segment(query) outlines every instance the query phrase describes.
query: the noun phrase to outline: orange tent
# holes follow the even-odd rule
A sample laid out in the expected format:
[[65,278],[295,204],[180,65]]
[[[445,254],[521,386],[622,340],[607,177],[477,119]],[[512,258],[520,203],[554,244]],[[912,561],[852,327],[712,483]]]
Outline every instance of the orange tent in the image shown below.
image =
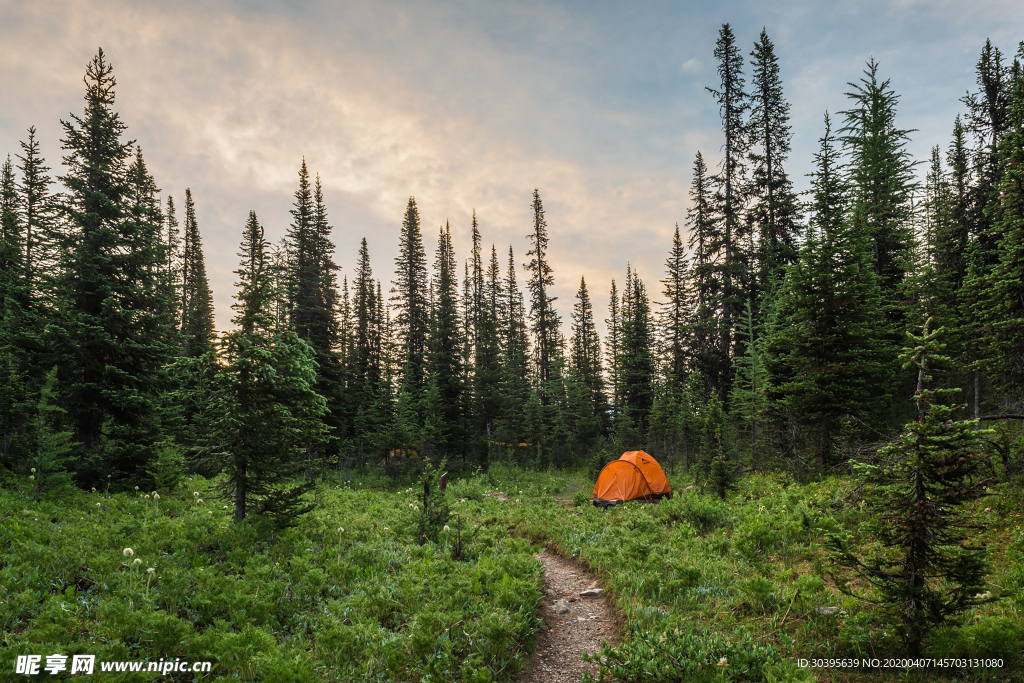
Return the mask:
[[671,497],[672,493],[665,474],[655,459],[644,451],[629,451],[603,468],[594,487],[594,505],[605,507],[635,499],[656,500],[662,497]]

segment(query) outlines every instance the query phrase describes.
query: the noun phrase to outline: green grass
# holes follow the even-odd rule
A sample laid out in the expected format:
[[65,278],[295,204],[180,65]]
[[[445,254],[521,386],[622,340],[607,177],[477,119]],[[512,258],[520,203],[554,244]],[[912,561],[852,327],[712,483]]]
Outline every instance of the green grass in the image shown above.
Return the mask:
[[[18,482],[5,486],[0,498],[0,631],[4,647],[0,671],[11,674],[16,654],[95,654],[99,660],[135,660],[177,657],[214,662],[213,672],[200,680],[322,681],[475,681],[508,678],[522,663],[523,649],[531,645],[542,576],[528,543],[491,527],[472,537],[469,561],[453,562],[447,543],[419,545],[414,541],[415,497],[360,485],[323,487],[318,494],[320,505],[294,528],[279,533],[257,522],[235,526],[220,501],[212,502],[207,483],[196,476],[179,495],[164,494],[158,503],[136,495],[71,492],[36,503]],[[152,680],[155,675],[133,674],[117,680]]]
[[[837,589],[822,542],[828,529],[855,529],[862,520],[850,479],[838,478],[801,485],[770,476],[750,476],[726,502],[686,489],[685,477],[669,477],[677,497],[656,505],[630,504],[607,510],[556,502],[585,498],[593,484],[590,472],[543,472],[494,465],[489,473],[452,481],[448,499],[470,537],[466,561],[451,560],[451,533],[421,547],[416,541],[415,492],[378,476],[320,486],[317,510],[281,533],[255,520],[236,526],[199,476],[157,502],[134,494],[68,492],[35,502],[27,482],[7,480],[0,495],[0,672],[12,672],[16,654],[93,654],[108,661],[176,657],[214,661],[213,673],[197,680],[294,681],[510,681],[533,644],[542,568],[532,556],[541,544],[582,560],[598,574],[625,618],[625,640],[619,648],[606,650],[605,674],[623,681],[816,680],[793,659],[883,657],[899,651],[894,631],[864,605]],[[984,538],[993,551],[992,591],[1003,598],[968,614],[964,626],[935,633],[927,656],[1002,656],[1007,667],[997,672],[815,670],[820,680],[1021,680],[1020,648],[1024,640],[1024,547],[1022,486],[1001,484],[975,510],[986,523]],[[153,680],[154,674],[135,674],[107,680]],[[483,495],[492,490],[508,494],[507,504]],[[820,607],[839,607],[836,615],[818,613]]]
[[[677,496],[654,505],[631,503],[604,511],[585,505],[569,509],[554,503],[550,496],[536,495],[505,509],[505,518],[519,533],[588,563],[612,590],[628,623],[627,640],[618,650],[606,650],[608,677],[626,681],[772,680],[777,681],[817,680],[794,664],[794,659],[883,657],[901,652],[895,631],[864,604],[838,591],[823,543],[826,531],[857,526],[863,519],[849,477],[802,485],[774,476],[752,476],[741,481],[738,490],[725,501],[686,489],[686,478],[670,477]],[[905,675],[912,680],[954,679],[965,673],[973,680],[1020,680],[1024,637],[1024,536],[1021,525],[1024,508],[1020,486],[1001,484],[975,510],[990,523],[982,536],[994,555],[990,591],[1004,598],[966,614],[964,627],[936,631],[927,657],[1002,657],[1006,667],[997,671],[974,670],[944,675],[935,669]],[[904,672],[817,670],[824,680],[904,680]],[[507,470],[496,474],[510,487],[538,493],[552,477]],[[561,497],[572,497],[593,485],[581,475],[568,479]],[[834,616],[817,611],[828,606],[840,609]],[[717,666],[724,656],[729,667]]]

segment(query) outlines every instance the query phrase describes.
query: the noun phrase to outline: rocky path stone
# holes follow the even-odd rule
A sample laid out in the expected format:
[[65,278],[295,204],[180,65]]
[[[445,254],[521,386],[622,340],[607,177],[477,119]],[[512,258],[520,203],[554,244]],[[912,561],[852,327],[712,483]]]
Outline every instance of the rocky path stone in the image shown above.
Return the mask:
[[537,646],[519,679],[518,683],[578,683],[585,671],[597,675],[596,663],[585,664],[582,660],[582,653],[599,653],[602,647],[602,640],[615,644],[618,640],[618,631],[615,611],[606,595],[597,587],[596,578],[575,562],[546,550],[535,556],[545,565],[544,596],[539,612],[544,622],[539,633]]

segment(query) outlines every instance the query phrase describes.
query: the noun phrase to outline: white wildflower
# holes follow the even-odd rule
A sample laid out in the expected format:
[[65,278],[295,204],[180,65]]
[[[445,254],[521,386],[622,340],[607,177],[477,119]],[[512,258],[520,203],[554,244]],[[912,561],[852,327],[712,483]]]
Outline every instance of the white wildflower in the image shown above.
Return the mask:
[[152,495],[154,500],[159,500],[160,498],[159,494],[157,492],[153,492],[153,494]]
[[30,469],[30,473],[33,474],[37,473],[36,472],[36,467],[35,469],[34,467]]
[[338,529],[338,533],[342,533],[344,532],[344,528],[343,527],[339,527]]
[[142,564],[142,560],[138,558],[137,558],[133,560],[133,564],[137,567],[141,565]]
[[450,532],[450,528],[448,525],[444,525],[443,530],[443,531],[447,533]]
[[126,547],[123,551],[123,555],[126,557],[130,558],[134,556],[134,552],[132,548],[128,547]]
[[147,574],[151,574],[151,575],[155,573],[155,569],[154,567],[151,567],[147,568]]
[[35,478],[34,475],[30,475],[29,479],[32,480],[36,479]]

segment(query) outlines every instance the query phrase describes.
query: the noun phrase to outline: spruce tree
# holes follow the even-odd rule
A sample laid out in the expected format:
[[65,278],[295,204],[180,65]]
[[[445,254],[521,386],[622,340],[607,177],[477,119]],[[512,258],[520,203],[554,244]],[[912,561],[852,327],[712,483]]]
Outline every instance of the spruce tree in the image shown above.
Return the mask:
[[636,272],[627,269],[627,283],[623,295],[621,338],[617,374],[619,378],[622,404],[621,412],[628,420],[628,424],[639,444],[644,444],[655,392],[656,370],[654,352],[654,331],[646,289]]
[[353,438],[357,441],[359,456],[365,458],[367,448],[372,444],[374,432],[377,424],[374,406],[382,372],[380,348],[381,337],[378,322],[383,316],[378,310],[378,303],[366,239],[363,238],[359,249],[352,314],[353,320],[352,357],[349,363],[352,385],[350,393],[354,408],[353,423]]
[[951,419],[956,407],[945,401],[958,389],[933,389],[933,373],[950,359],[942,355],[941,328],[932,329],[934,318],[926,320],[921,335],[908,334],[909,347],[904,355],[906,367],[918,370],[914,400],[917,415],[897,440],[880,450],[876,460],[853,465],[864,488],[863,498],[868,505],[867,533],[874,543],[862,554],[848,536],[836,535],[830,540],[838,562],[866,580],[875,594],[862,596],[880,606],[897,626],[911,656],[920,656],[929,630],[990,599],[985,578],[988,565],[985,548],[972,538],[982,529],[964,507],[984,496],[988,480],[981,472],[988,459],[980,443],[986,433],[977,431],[975,422],[958,422]]
[[554,279],[547,255],[548,245],[548,235],[543,206],[537,189],[534,189],[532,206],[533,214],[533,228],[528,237],[532,246],[526,255],[534,257],[524,266],[530,275],[527,285],[530,295],[530,317],[534,339],[534,366],[542,403],[546,402],[545,386],[551,378],[551,364],[560,357],[561,341],[559,316],[552,305],[556,298],[548,295],[554,283]]
[[322,417],[326,411],[325,400],[314,391],[315,367],[312,348],[291,331],[279,331],[272,309],[274,287],[267,256],[268,243],[254,211],[250,213],[244,229],[240,252],[234,322],[236,329],[225,336],[221,344],[222,365],[216,370],[213,392],[207,407],[208,451],[226,474],[222,489],[233,502],[235,521],[240,522],[251,513],[266,515],[279,524],[286,524],[312,507],[304,500],[311,484],[295,481],[305,468],[305,454],[310,445],[320,443],[326,437]]
[[844,125],[839,131],[848,154],[852,201],[861,218],[872,249],[875,269],[890,319],[896,321],[899,317],[896,307],[901,298],[901,288],[913,240],[910,224],[912,195],[916,187],[911,159],[907,147],[911,130],[899,129],[896,124],[896,109],[900,97],[891,89],[890,80],[879,81],[877,61],[870,59],[859,83],[847,83],[853,89],[846,95],[852,102],[852,108],[844,112]]
[[701,411],[700,449],[698,459],[697,473],[702,488],[709,488],[723,500],[729,491],[734,488],[738,475],[735,457],[731,443],[726,432],[727,426],[722,404],[717,395],[712,395]]
[[447,226],[439,232],[434,268],[435,273],[434,290],[436,298],[431,317],[428,364],[429,380],[434,398],[428,408],[434,421],[434,438],[437,447],[441,455],[453,455],[461,450],[463,436],[461,432],[463,400],[462,338],[458,310],[458,290],[454,252],[451,241],[450,228]]
[[606,359],[606,366],[608,370],[608,382],[612,407],[612,419],[618,413],[621,407],[621,379],[618,374],[619,368],[618,362],[621,346],[621,334],[622,320],[619,293],[614,278],[611,283],[609,302],[609,317],[605,321],[607,330]]
[[690,370],[690,359],[693,343],[692,332],[694,309],[693,277],[681,238],[678,224],[676,223],[672,246],[666,265],[667,269],[666,277],[662,280],[664,300],[662,315],[667,380],[669,391],[680,392]]
[[70,228],[62,247],[63,260],[58,288],[66,309],[59,332],[60,384],[67,393],[67,407],[78,444],[78,481],[85,486],[108,475],[127,476],[143,469],[158,435],[154,420],[154,377],[166,359],[160,345],[161,328],[153,324],[153,313],[158,303],[152,281],[160,267],[153,250],[145,248],[150,236],[139,232],[126,215],[126,200],[130,188],[126,171],[134,143],[121,140],[126,127],[113,108],[115,79],[101,49],[87,67],[85,112],[63,123],[66,175],[61,178],[67,190],[66,211]]
[[764,28],[750,55],[752,70],[750,102],[749,142],[750,146],[749,159],[753,167],[749,191],[754,201],[747,215],[757,233],[759,269],[757,289],[763,292],[773,278],[781,279],[784,266],[795,263],[799,233],[799,203],[784,166],[791,148],[790,106],[784,97],[775,47]]
[[590,413],[599,419],[598,428],[604,419],[607,406],[602,369],[600,340],[596,329],[592,305],[584,278],[582,276],[572,315],[572,335],[570,351],[570,367],[573,372],[572,379],[586,387],[589,403]]
[[523,295],[517,283],[514,253],[510,245],[505,280],[503,285],[504,301],[501,312],[500,331],[503,352],[501,360],[504,371],[502,381],[502,399],[501,442],[517,444],[526,437],[525,424],[530,391],[528,380],[530,348]]
[[400,391],[407,395],[412,413],[420,423],[423,415],[426,383],[426,361],[429,320],[427,263],[421,233],[419,212],[414,198],[410,197],[407,206],[400,234],[399,245],[399,256],[395,259],[396,273],[393,283],[391,301],[395,309],[394,321],[396,337],[402,349],[400,361]]
[[816,170],[812,175],[813,198],[807,236],[796,263],[789,271],[778,302],[778,319],[768,355],[775,359],[772,383],[787,416],[806,430],[812,451],[824,467],[832,464],[840,428],[845,424],[857,424],[879,415],[888,398],[886,386],[894,358],[885,335],[886,326],[867,233],[856,212],[851,216],[847,207],[847,187],[839,167],[839,157],[826,113],[825,132],[815,157]]
[[972,234],[977,237],[984,267],[989,268],[998,259],[997,248],[1000,235],[993,227],[992,207],[998,203],[998,188],[1000,173],[1000,143],[1010,117],[1010,96],[1012,87],[1009,76],[1009,70],[999,49],[987,38],[976,65],[977,91],[967,93],[961,100],[967,107],[967,130],[975,136],[976,146],[973,153],[973,174],[975,179],[970,217]]
[[993,227],[1002,237],[999,244],[998,261],[993,268],[984,321],[991,325],[992,347],[990,352],[992,375],[996,382],[1011,394],[1007,396],[1019,404],[1021,398],[1019,388],[1024,377],[1024,76],[1018,76],[1014,84],[1013,108],[1000,142],[1000,180],[998,185],[999,201],[992,213]]
[[750,109],[749,95],[744,90],[745,80],[742,72],[744,61],[729,24],[724,24],[720,30],[714,53],[720,82],[719,90],[706,88],[718,102],[724,138],[722,164],[715,181],[717,188],[715,194],[716,210],[721,219],[721,242],[711,247],[720,255],[714,267],[720,274],[721,298],[721,318],[719,348],[720,366],[726,370],[720,379],[720,391],[727,392],[729,383],[728,368],[733,351],[735,319],[744,299],[744,274],[749,266],[749,254],[744,253],[741,244],[747,229],[744,219],[745,158],[750,146],[748,126],[744,116]]
[[2,430],[0,448],[3,464],[10,466],[14,465],[15,454],[23,449],[22,439],[24,435],[27,371],[28,364],[23,343],[23,331],[26,325],[25,312],[28,294],[24,276],[24,239],[17,211],[18,197],[13,165],[9,155],[0,169],[0,351],[0,426]]
[[24,242],[23,251],[24,281],[28,298],[26,304],[31,307],[31,302],[41,297],[44,286],[43,281],[50,279],[46,274],[52,272],[59,260],[56,252],[58,237],[55,212],[55,201],[50,188],[51,180],[47,174],[49,170],[39,152],[39,143],[35,136],[35,126],[28,128],[28,139],[20,143],[24,155],[18,155],[21,182],[18,188],[20,196],[18,209],[21,215],[20,228]]
[[692,252],[696,309],[694,314],[692,351],[693,359],[693,370],[701,377],[703,384],[703,399],[707,398],[712,392],[719,393],[724,390],[724,379],[727,372],[727,350],[721,348],[721,335],[722,285],[721,272],[717,265],[721,259],[719,248],[722,243],[721,220],[714,210],[713,188],[702,156],[699,151],[695,157],[690,195],[691,205],[686,215],[690,230],[689,247]]
[[182,352],[185,357],[198,358],[212,349],[213,327],[213,300],[207,277],[201,239],[196,218],[195,206],[190,189],[187,187],[185,194],[185,214],[184,237],[181,334],[183,346]]
[[176,207],[172,196],[167,196],[165,207],[163,215],[164,221],[164,240],[166,257],[164,274],[171,300],[170,307],[174,331],[180,335],[183,294],[183,248],[181,231],[176,212]]

